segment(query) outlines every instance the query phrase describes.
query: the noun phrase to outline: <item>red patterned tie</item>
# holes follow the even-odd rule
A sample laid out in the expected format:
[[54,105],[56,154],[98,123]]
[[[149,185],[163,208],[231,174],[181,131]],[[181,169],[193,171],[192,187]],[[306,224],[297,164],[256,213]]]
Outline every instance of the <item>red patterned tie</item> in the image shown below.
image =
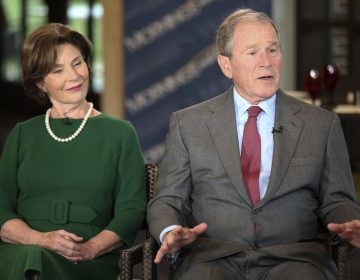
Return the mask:
[[251,200],[254,206],[260,199],[259,188],[259,180],[261,160],[261,141],[260,136],[258,132],[257,125],[257,116],[263,110],[258,106],[251,106],[248,110],[248,119],[244,127],[242,143],[241,154],[241,165],[243,177],[243,180],[246,186]]

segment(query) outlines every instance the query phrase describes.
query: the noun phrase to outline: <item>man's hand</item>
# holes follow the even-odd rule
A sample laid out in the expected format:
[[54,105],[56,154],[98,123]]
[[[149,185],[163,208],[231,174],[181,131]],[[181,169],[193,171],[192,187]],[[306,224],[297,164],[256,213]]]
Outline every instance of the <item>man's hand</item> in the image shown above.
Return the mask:
[[338,235],[343,239],[347,241],[355,247],[360,248],[360,220],[352,220],[354,221],[346,222],[341,224],[329,223],[327,227],[328,227],[328,230]]
[[193,242],[197,237],[199,235],[203,233],[207,230],[207,226],[204,222],[192,228],[185,228],[181,226],[177,226],[172,230],[165,234],[162,244],[156,255],[154,262],[159,264],[161,260],[166,254],[171,254],[179,250],[183,247]]

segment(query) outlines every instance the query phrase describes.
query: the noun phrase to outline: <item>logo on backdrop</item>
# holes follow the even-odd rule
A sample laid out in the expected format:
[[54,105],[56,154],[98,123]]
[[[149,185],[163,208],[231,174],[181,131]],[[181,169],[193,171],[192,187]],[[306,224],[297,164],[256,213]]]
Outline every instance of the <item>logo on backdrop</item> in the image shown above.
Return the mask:
[[218,26],[225,17],[235,9],[247,7],[271,14],[271,0],[258,1],[246,0],[171,0],[125,0],[125,65],[126,93],[125,102],[126,118],[132,122],[138,133],[146,161],[151,162],[159,162],[164,154],[165,147],[164,143],[171,113],[178,110],[211,98],[225,91],[231,85],[231,81],[225,78],[217,64],[215,41],[215,33]]

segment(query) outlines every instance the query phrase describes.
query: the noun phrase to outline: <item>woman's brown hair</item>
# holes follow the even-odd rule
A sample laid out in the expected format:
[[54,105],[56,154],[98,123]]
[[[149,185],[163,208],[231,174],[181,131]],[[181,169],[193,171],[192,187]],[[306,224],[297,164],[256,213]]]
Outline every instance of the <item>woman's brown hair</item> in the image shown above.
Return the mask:
[[64,44],[70,44],[79,49],[80,52],[89,69],[90,69],[90,61],[92,50],[92,44],[85,36],[65,25],[58,23],[49,23],[37,29],[28,36],[24,41],[21,54],[22,80],[25,91],[26,94],[41,103],[46,103],[50,101],[46,93],[41,90],[38,85],[48,73],[50,73],[56,63],[57,57],[57,47]]

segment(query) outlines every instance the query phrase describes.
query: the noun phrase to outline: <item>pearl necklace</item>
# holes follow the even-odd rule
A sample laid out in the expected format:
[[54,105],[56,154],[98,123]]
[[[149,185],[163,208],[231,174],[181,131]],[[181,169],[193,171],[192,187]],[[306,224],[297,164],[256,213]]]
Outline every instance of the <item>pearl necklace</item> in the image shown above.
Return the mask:
[[83,129],[88,119],[89,118],[93,108],[93,104],[90,102],[89,103],[89,108],[82,122],[77,130],[70,136],[66,138],[61,138],[55,135],[53,131],[51,130],[50,126],[49,119],[51,108],[50,108],[46,111],[45,118],[45,123],[46,129],[50,135],[53,139],[59,142],[67,142],[71,141],[78,136]]

